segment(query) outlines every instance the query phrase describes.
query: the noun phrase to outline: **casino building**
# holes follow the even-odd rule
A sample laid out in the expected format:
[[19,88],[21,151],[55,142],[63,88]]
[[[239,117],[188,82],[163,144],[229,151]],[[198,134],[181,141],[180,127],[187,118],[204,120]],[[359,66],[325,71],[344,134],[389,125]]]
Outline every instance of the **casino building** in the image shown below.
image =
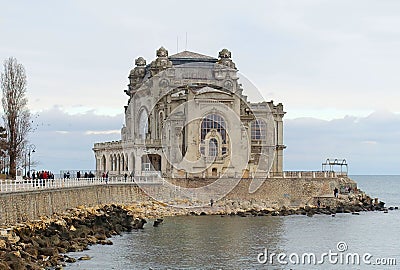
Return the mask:
[[156,51],[156,59],[149,64],[141,56],[135,60],[135,67],[130,71],[128,88],[125,92],[129,99],[125,108],[125,124],[121,130],[121,139],[118,141],[95,143],[93,149],[96,161],[96,169],[98,173],[107,172],[112,176],[124,175],[133,173],[137,176],[156,175],[175,178],[190,177],[248,177],[266,174],[270,172],[283,172],[283,117],[285,113],[281,103],[276,105],[271,101],[254,103],[250,102],[245,94],[247,88],[241,84],[237,68],[231,57],[231,52],[226,49],[221,50],[217,58],[189,51],[185,51],[169,56],[167,50],[162,47]]

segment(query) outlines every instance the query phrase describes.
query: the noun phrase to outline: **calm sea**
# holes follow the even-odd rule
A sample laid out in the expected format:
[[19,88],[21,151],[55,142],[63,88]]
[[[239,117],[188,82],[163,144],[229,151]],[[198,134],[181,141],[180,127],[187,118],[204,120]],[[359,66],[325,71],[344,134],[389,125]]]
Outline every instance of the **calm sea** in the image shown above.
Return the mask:
[[[148,223],[144,230],[130,232],[112,239],[114,246],[92,246],[89,251],[69,254],[76,258],[85,255],[92,256],[91,260],[70,264],[66,269],[308,269],[400,269],[400,210],[387,213],[379,212],[359,213],[361,215],[339,214],[334,217],[322,215],[313,217],[299,216],[275,217],[221,217],[217,216],[175,217],[166,218],[163,225],[155,228]],[[400,176],[352,176],[362,190],[386,202],[388,206],[400,206]],[[280,262],[273,253],[281,253]],[[384,264],[393,264],[393,258],[398,265],[393,266]]]

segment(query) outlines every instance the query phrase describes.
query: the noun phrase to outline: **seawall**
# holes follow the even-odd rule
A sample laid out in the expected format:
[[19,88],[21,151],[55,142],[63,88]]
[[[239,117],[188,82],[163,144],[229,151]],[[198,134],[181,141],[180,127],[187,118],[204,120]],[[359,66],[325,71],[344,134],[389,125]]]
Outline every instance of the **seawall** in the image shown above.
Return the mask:
[[[37,219],[41,216],[49,216],[55,213],[60,213],[68,209],[82,205],[87,206],[92,206],[117,203],[122,204],[128,204],[151,199],[139,186],[133,183],[120,183],[118,184],[107,184],[77,187],[46,189],[20,192],[4,193],[0,193],[0,224],[13,224],[24,221]],[[334,187],[338,187],[355,182],[346,177],[343,178],[271,178],[265,179],[257,190],[253,193],[249,193],[250,179],[241,179],[235,186],[223,199],[224,200],[262,202],[263,206],[274,207],[286,206],[291,207],[298,207],[312,202],[313,198],[320,196],[332,196],[332,191]],[[166,194],[169,196],[161,196],[172,200],[179,195],[179,190],[175,192],[168,190],[166,185],[156,184],[146,186],[155,194]],[[181,179],[174,182],[182,187],[186,187],[203,186],[215,180],[211,179],[204,179],[194,181],[190,179]]]

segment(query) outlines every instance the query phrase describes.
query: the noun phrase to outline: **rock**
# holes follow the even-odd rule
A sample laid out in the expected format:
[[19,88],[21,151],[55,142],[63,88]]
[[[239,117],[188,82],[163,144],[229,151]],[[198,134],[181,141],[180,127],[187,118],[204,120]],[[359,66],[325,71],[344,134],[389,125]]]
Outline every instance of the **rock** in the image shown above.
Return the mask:
[[6,249],[7,245],[5,240],[1,239],[0,240],[0,249]]
[[107,239],[108,240],[100,240],[96,243],[98,244],[105,245],[113,245],[112,241]]
[[79,252],[84,250],[84,247],[81,245],[77,243],[74,242],[73,241],[68,249],[68,252]]
[[22,259],[20,254],[16,252],[10,252],[5,254],[4,260],[7,264],[9,268],[7,269],[13,269],[19,270],[26,269],[25,266],[24,260]]
[[86,255],[81,257],[77,260],[89,260],[92,258],[90,256]]
[[157,227],[159,225],[163,222],[163,219],[159,218],[155,220],[153,224],[153,227]]
[[38,249],[33,247],[29,247],[25,249],[25,252],[29,254],[35,259],[37,259],[38,255]]
[[336,209],[336,213],[344,213],[344,209],[343,206],[338,206]]
[[96,244],[97,240],[97,238],[93,236],[87,236],[87,238],[86,238],[88,242],[88,244],[93,245],[91,244]]
[[49,240],[50,244],[53,246],[58,246],[60,243],[61,242],[59,237],[58,235],[54,235],[50,237]]
[[0,261],[0,270],[7,270],[12,269],[4,262]]
[[246,217],[247,216],[245,212],[239,211],[235,214],[238,216],[242,217]]
[[275,211],[271,212],[271,215],[274,216],[279,216],[279,211]]
[[105,234],[99,234],[101,233],[97,234],[94,236],[97,240],[106,240],[107,238]]
[[5,230],[3,230],[5,229],[1,230],[1,237],[2,239],[7,241],[8,243],[13,244],[17,243],[20,239],[21,238],[17,235],[16,235],[14,231],[9,229]]
[[143,229],[145,223],[146,225],[147,221],[143,218],[137,218],[133,221],[132,228],[135,229]]
[[19,260],[15,261],[13,261],[7,262],[7,263],[9,267],[9,269],[16,270],[24,270],[26,269],[25,265],[26,264]]
[[77,260],[75,258],[67,256],[68,255],[64,255],[65,262],[70,263],[75,263]]

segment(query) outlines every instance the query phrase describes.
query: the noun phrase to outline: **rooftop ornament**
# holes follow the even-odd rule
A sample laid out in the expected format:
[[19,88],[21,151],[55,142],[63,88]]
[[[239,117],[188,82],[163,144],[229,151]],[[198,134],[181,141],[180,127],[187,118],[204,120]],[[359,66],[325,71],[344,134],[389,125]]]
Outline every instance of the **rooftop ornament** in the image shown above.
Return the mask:
[[219,57],[218,64],[229,67],[229,68],[236,69],[235,63],[231,60],[231,53],[230,51],[226,49],[222,49],[219,53]]

